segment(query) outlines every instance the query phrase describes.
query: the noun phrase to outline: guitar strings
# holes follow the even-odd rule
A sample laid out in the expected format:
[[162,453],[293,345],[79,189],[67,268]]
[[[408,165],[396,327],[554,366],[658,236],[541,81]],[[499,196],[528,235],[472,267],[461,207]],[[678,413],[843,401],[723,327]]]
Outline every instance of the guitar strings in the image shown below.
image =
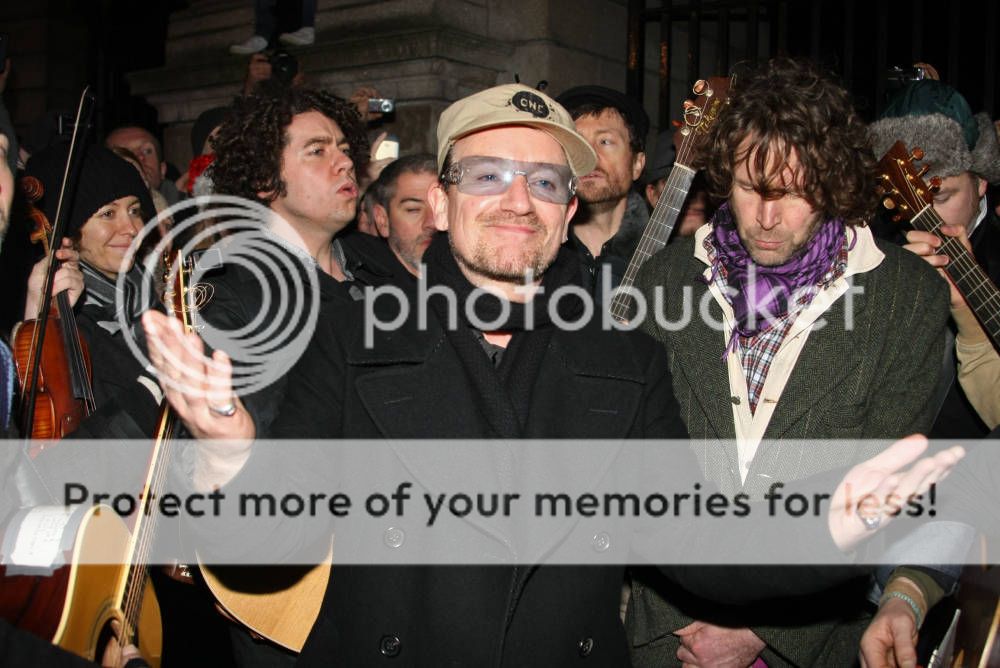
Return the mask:
[[[148,575],[147,565],[152,545],[155,539],[158,514],[151,507],[162,489],[168,472],[171,459],[176,422],[169,405],[163,405],[152,456],[151,471],[147,476],[148,480],[147,493],[140,505],[131,543],[131,552],[128,556],[125,591],[121,607],[124,620],[123,637],[130,640],[137,634]],[[177,274],[180,302],[180,317],[185,327],[190,331],[191,325],[190,312],[183,300],[195,296],[186,294],[184,279],[185,266],[182,261]]]
[[[688,127],[691,131],[683,138],[663,192],[658,200],[643,232],[636,250],[627,267],[621,283],[617,288],[613,297],[610,310],[615,320],[624,321],[627,314],[630,301],[622,287],[630,287],[634,282],[641,264],[666,244],[667,238],[661,244],[655,240],[652,232],[657,229],[665,229],[668,236],[672,231],[690,187],[690,182],[683,191],[684,197],[678,202],[676,207],[670,206],[670,200],[677,197],[677,193],[681,191],[680,184],[686,179],[692,180],[696,171],[684,164],[688,161],[693,151],[692,143],[695,137],[695,130],[704,122],[705,112],[713,98],[706,94],[701,106],[698,125]],[[669,214],[664,209],[668,209],[674,213],[674,221],[668,225]],[[690,170],[689,174],[683,170]],[[670,196],[664,197],[669,192]]]
[[[681,208],[670,204],[676,200],[676,204],[683,205],[683,199],[679,195],[686,197],[690,184],[685,188],[681,188],[683,181],[693,178],[693,174],[685,174],[686,166],[675,165],[666,184],[663,192],[647,224],[636,250],[626,270],[621,283],[616,290],[612,303],[612,315],[617,318],[623,318],[627,315],[628,300],[622,286],[632,286],[641,266],[646,260],[665,246],[666,239],[661,243],[655,239],[653,232],[657,230],[664,231],[668,234],[672,231]],[[667,219],[672,215],[673,221]]]
[[[960,292],[969,303],[994,341],[1000,340],[1000,291],[967,249],[958,239],[944,234],[940,227],[945,224],[943,220],[931,205],[927,205],[911,222],[938,237],[943,242],[935,253],[947,255],[949,262],[945,267],[946,272],[959,287]],[[993,320],[997,320],[997,326],[993,325]],[[930,222],[924,221],[925,216]]]

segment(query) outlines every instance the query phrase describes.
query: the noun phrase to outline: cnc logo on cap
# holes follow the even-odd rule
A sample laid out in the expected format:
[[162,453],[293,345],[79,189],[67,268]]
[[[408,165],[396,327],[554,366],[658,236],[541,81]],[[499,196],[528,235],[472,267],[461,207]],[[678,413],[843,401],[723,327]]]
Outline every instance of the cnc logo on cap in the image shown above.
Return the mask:
[[525,91],[520,91],[511,98],[511,104],[518,110],[527,112],[538,118],[545,118],[549,116],[550,111],[544,100],[539,96],[533,93]]

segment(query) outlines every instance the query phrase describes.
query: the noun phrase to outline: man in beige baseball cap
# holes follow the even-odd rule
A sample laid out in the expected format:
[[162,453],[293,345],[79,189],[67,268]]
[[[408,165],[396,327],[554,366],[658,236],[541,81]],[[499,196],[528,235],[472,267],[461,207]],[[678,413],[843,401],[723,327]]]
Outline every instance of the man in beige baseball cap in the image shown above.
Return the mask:
[[548,134],[561,145],[575,176],[581,176],[590,172],[596,162],[596,154],[583,137],[576,132],[574,122],[568,112],[557,102],[540,91],[518,84],[506,84],[487,89],[458,101],[446,109],[440,117],[437,132],[439,169],[443,166],[447,153],[461,137],[493,127],[508,125],[521,125],[537,128]]
[[[662,346],[638,331],[610,331],[579,284],[578,255],[562,244],[576,206],[575,178],[592,170],[596,158],[563,109],[543,94],[521,86],[500,86],[461,100],[444,112],[440,125],[440,179],[427,193],[439,234],[424,253],[415,309],[404,300],[412,295],[400,289],[398,306],[366,290],[365,302],[322,321],[309,347],[290,374],[287,392],[269,434],[278,438],[375,439],[391,441],[395,456],[370,467],[344,468],[342,460],[305,463],[283,449],[231,441],[256,435],[237,414],[215,417],[219,431],[202,435],[230,438],[225,448],[200,449],[194,472],[194,487],[257,490],[257,480],[293,485],[295,490],[326,490],[343,482],[344,471],[370,470],[372,491],[404,469],[408,485],[430,491],[455,483],[478,494],[549,474],[556,480],[598,481],[608,475],[614,457],[596,456],[579,440],[684,438],[685,434]],[[626,526],[596,533],[574,516],[536,530],[507,517],[492,525],[451,508],[456,522],[432,535],[419,533],[421,521],[399,515],[389,525],[373,514],[369,529],[337,528],[337,553],[319,614],[298,659],[296,666],[374,666],[390,661],[405,666],[574,666],[581,664],[610,668],[629,665],[628,645],[618,613],[624,566],[646,537]],[[329,541],[323,526],[295,520],[262,526],[246,516],[194,527],[196,541],[216,555],[237,554],[242,540],[282,558],[297,548]],[[667,573],[705,597],[739,601],[813,590],[816,580],[746,578],[742,567],[726,577],[717,569],[678,568]],[[153,364],[189,387],[217,387],[227,372],[193,359],[176,327],[148,329]],[[682,518],[660,525],[660,545],[720,549],[716,527]],[[683,441],[669,456],[669,469],[681,480],[701,480],[691,449]],[[733,531],[739,549],[755,551],[777,542],[748,522]],[[490,439],[482,462],[465,443],[445,457],[427,439]],[[837,512],[828,525],[867,535],[860,518]],[[629,457],[620,484],[638,483],[644,470]],[[829,540],[825,522],[812,525],[819,535],[799,536],[798,546]],[[569,445],[569,452],[538,441],[523,449],[510,446],[520,439],[552,439]],[[557,552],[575,564],[600,564],[589,567],[560,567],[545,563]],[[179,411],[199,410],[198,399],[185,396]],[[346,555],[352,547],[364,550],[361,562]],[[472,472],[483,472],[486,487],[473,482]],[[173,367],[165,352],[185,363]]]
[[[448,232],[449,245],[442,242],[429,258],[457,263],[465,278],[476,287],[494,290],[512,302],[524,302],[531,295],[520,286],[537,285],[553,263],[560,269],[573,263],[570,257],[559,258],[559,249],[567,237],[568,224],[577,208],[576,178],[592,170],[597,158],[586,140],[576,132],[572,119],[563,107],[541,92],[519,84],[507,84],[485,90],[455,102],[441,114],[438,128],[440,181],[427,194],[439,230]],[[510,333],[505,333],[500,346],[510,340]],[[494,342],[493,334],[485,333],[486,341]]]

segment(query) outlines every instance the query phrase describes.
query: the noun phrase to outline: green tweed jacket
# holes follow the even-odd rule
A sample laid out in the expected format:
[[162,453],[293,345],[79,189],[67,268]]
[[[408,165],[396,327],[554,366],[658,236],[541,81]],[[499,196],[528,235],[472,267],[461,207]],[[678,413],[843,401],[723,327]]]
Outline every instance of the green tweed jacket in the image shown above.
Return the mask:
[[[774,480],[795,480],[830,469],[852,465],[872,456],[877,445],[862,442],[806,444],[791,439],[861,439],[894,438],[928,430],[933,420],[932,395],[942,362],[949,301],[947,284],[922,259],[896,246],[877,243],[886,258],[874,269],[850,278],[864,293],[852,295],[853,328],[844,328],[846,298],[840,297],[825,314],[826,326],[812,331],[790,377],[743,484],[739,477],[728,372],[723,356],[724,335],[697,315],[704,298],[712,321],[722,322],[722,312],[701,277],[706,265],[693,256],[693,240],[685,238],[648,260],[636,284],[652,307],[656,287],[665,285],[661,321],[680,322],[685,304],[675,296],[687,293],[692,317],[686,327],[666,329],[656,324],[651,311],[642,328],[666,346],[675,393],[703,473],[728,493],[743,491],[757,499]],[[864,594],[868,582],[805,600],[781,601],[755,609],[722,610],[686,596],[645,571],[637,571],[632,582],[632,597],[626,620],[635,667],[680,665],[675,656],[679,643],[673,632],[695,619],[739,627],[749,626],[768,645],[762,656],[769,666],[827,666],[839,668],[855,665],[860,637],[870,618]]]

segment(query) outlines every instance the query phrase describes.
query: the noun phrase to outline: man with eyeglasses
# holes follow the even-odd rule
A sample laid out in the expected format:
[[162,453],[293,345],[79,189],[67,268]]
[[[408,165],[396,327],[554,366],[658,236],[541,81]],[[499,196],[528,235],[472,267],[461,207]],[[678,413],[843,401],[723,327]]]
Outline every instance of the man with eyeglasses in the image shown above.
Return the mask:
[[[438,128],[440,179],[427,194],[440,234],[424,252],[430,316],[422,324],[414,309],[367,345],[358,336],[365,306],[321,318],[311,346],[293,370],[286,397],[269,435],[287,438],[347,438],[388,440],[417,486],[431,490],[452,462],[426,458],[427,443],[406,443],[406,439],[560,439],[574,447],[573,461],[558,460],[585,480],[599,479],[609,465],[577,442],[588,439],[684,438],[663,350],[641,333],[604,329],[579,292],[557,290],[577,284],[579,269],[575,253],[562,246],[575,208],[575,177],[592,171],[596,157],[563,108],[542,93],[520,85],[504,85],[458,100],[441,115]],[[618,610],[624,567],[545,566],[518,553],[519,543],[460,521],[457,530],[422,548],[448,553],[473,546],[478,558],[458,566],[334,565],[320,613],[296,665],[372,665],[393,658],[412,666],[563,666],[585,659],[594,666],[626,666],[630,661]],[[213,366],[195,356],[167,320],[151,313],[146,320],[152,359],[159,372],[190,388],[182,397],[171,387],[166,392],[184,420],[208,413],[226,375],[224,356]],[[201,490],[274,478],[287,450],[231,441],[199,444],[192,482]],[[673,575],[702,595],[735,601],[808,591],[831,583],[815,573],[808,583],[784,575],[761,582],[738,569],[681,569]],[[364,538],[383,554],[396,550],[405,565],[422,544],[414,526],[390,526]],[[254,438],[256,433],[235,396],[233,415],[193,425],[198,438]],[[609,549],[626,560],[636,544],[632,533],[580,533],[586,555]],[[253,544],[281,552],[309,541],[302,522],[286,521]],[[498,442],[491,454],[491,473],[513,486],[522,452]],[[195,529],[210,552],[255,530],[251,525]],[[692,538],[716,547],[693,523],[671,524],[669,543],[687,546]],[[299,467],[285,474],[302,490],[325,482],[311,478],[349,474]],[[686,446],[668,466],[687,481],[699,478]],[[856,517],[838,518],[829,520],[858,536],[866,531]],[[358,542],[357,535],[337,529],[334,552],[347,541]],[[802,543],[829,541],[824,525],[820,536],[802,537]],[[378,481],[396,483],[389,470],[379,470]],[[765,537],[746,531],[749,543]],[[391,300],[384,311],[399,312]],[[197,350],[196,335],[185,338]]]

